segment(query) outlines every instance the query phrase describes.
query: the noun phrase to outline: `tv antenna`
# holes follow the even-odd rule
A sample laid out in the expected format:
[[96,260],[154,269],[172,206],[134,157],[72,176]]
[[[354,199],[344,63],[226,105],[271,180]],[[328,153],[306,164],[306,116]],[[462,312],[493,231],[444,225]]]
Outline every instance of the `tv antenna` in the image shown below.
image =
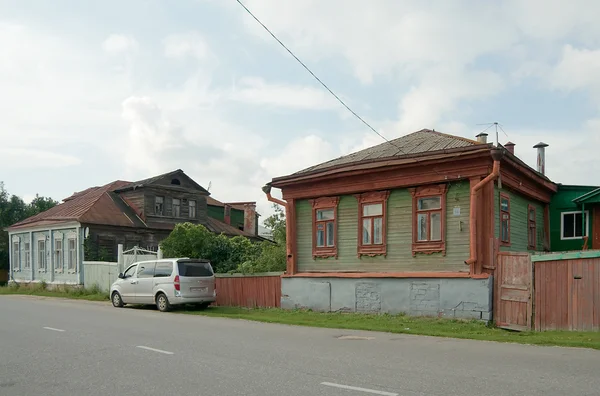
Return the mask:
[[491,127],[495,127],[496,145],[496,147],[499,147],[499,140],[498,127],[504,133],[507,138],[508,134],[503,130],[502,125],[497,122],[493,122],[491,123],[476,124],[476,125],[483,126],[488,126],[480,133],[483,133],[490,129]]

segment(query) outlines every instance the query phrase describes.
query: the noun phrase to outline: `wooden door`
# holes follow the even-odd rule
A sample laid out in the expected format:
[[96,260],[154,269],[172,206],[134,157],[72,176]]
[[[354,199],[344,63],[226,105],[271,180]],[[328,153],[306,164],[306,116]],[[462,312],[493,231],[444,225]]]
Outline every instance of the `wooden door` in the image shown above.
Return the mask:
[[525,331],[531,330],[532,318],[532,265],[530,255],[526,253],[501,252],[498,254],[497,267],[495,276],[496,306],[494,309],[495,323],[499,327],[512,330]]
[[600,206],[596,206],[593,211],[593,221],[591,233],[592,249],[597,250],[595,249],[600,249]]

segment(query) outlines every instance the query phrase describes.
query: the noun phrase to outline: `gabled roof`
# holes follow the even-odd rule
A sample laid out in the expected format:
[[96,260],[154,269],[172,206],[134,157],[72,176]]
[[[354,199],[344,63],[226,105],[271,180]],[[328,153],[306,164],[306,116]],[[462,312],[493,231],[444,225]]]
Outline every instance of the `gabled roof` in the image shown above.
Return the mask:
[[214,206],[223,207],[226,205],[228,205],[235,209],[242,211],[244,211],[245,210],[244,205],[247,204],[255,204],[257,203],[253,201],[251,202],[234,202],[224,203],[213,198],[209,196],[207,196],[207,204],[211,206]]
[[327,169],[369,162],[374,162],[387,159],[417,156],[422,154],[457,149],[473,147],[473,146],[484,147],[487,145],[470,139],[441,133],[434,130],[424,129],[381,144],[310,167],[297,172],[289,176],[296,176],[313,173]]
[[123,186],[114,191],[119,192],[142,187],[154,184],[162,179],[167,177],[178,176],[182,176],[186,178],[194,187],[200,191],[210,194],[209,192],[184,173],[182,169],[178,169],[173,171],[134,182]]
[[67,221],[76,221],[82,223],[97,224],[132,227],[142,225],[143,227],[143,222],[128,205],[126,205],[114,191],[130,183],[126,181],[116,181],[99,187],[92,187],[80,192],[75,193],[56,206],[48,210],[14,224],[7,229],[11,230],[59,223]]
[[582,204],[591,203],[600,203],[600,188],[596,188],[595,190],[589,192],[578,197],[573,200],[574,203]]

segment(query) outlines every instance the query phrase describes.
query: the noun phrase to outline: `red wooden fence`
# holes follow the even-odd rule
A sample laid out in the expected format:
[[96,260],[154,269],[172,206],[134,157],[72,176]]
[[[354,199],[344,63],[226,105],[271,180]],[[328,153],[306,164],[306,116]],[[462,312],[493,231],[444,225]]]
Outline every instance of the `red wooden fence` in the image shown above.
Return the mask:
[[281,291],[281,273],[267,273],[265,274],[259,274],[245,275],[235,274],[231,275],[217,274],[216,282],[217,294],[217,300],[215,305],[222,306],[232,306],[253,308],[264,307],[280,307]]
[[571,258],[567,256],[560,257],[542,256],[533,256],[535,273],[535,329],[540,331],[549,330],[562,330],[595,331],[600,330],[600,257],[592,258]]

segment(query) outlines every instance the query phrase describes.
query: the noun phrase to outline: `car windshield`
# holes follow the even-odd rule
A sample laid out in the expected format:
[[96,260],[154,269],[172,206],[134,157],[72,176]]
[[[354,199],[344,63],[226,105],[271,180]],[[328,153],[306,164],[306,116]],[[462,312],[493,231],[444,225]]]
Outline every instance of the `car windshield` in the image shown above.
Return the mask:
[[179,275],[186,277],[208,277],[213,275],[212,269],[209,263],[203,262],[178,262]]

